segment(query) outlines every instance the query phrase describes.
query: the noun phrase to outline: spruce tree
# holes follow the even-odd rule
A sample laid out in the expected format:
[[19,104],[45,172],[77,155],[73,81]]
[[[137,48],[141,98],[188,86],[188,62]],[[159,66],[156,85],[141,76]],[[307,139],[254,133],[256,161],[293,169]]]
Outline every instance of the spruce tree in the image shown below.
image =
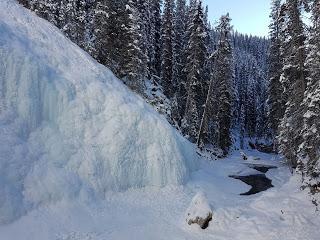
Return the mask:
[[178,0],[177,3],[174,22],[175,39],[174,40],[174,56],[173,77],[173,81],[176,85],[175,96],[175,100],[174,104],[176,105],[174,115],[177,122],[181,121],[183,114],[183,107],[185,106],[186,92],[186,68],[185,70],[186,65],[187,35],[186,36],[187,26],[186,22],[187,20],[187,11],[186,0]]
[[94,54],[97,60],[102,64],[108,67],[117,75],[119,75],[118,64],[119,66],[119,53],[118,51],[120,46],[119,42],[120,34],[120,30],[118,26],[120,17],[120,4],[116,3],[111,0],[103,0],[96,3],[94,18],[94,22],[95,30],[94,28],[95,44],[95,52]]
[[205,64],[207,60],[207,50],[205,42],[206,36],[205,24],[204,24],[202,3],[200,0],[195,11],[192,19],[192,23],[189,28],[190,36],[188,47],[187,51],[188,55],[186,66],[187,78],[187,95],[186,106],[183,120],[182,121],[182,126],[184,133],[188,136],[191,141],[196,141],[198,134],[200,121],[199,116],[201,116],[203,112],[203,107],[204,101],[202,102],[203,98],[200,97],[206,94],[202,93],[209,90],[203,88]]
[[86,44],[86,40],[85,36],[87,24],[87,13],[88,15],[87,8],[88,8],[87,1],[89,0],[74,0],[73,3],[74,9],[72,13],[74,17],[71,21],[72,26],[70,30],[70,32],[68,32],[69,36],[70,39],[75,43],[82,48],[84,48]]
[[215,63],[213,75],[215,79],[216,83],[215,95],[213,97],[213,101],[215,101],[214,105],[218,107],[214,111],[214,115],[216,115],[216,122],[214,125],[218,127],[218,133],[215,140],[216,146],[220,148],[226,156],[232,144],[231,131],[232,112],[233,96],[233,58],[231,40],[231,32],[232,28],[230,24],[231,20],[228,13],[227,15],[221,17],[219,24],[216,30],[220,35],[216,53],[215,56]]
[[298,149],[302,141],[301,133],[303,122],[303,110],[301,106],[304,96],[304,92],[306,88],[307,74],[305,66],[306,55],[305,46],[304,26],[301,17],[301,8],[299,0],[287,0],[284,6],[284,8],[286,15],[286,22],[285,35],[286,39],[282,47],[282,49],[284,56],[284,62],[283,73],[281,77],[281,82],[284,88],[284,95],[287,101],[285,113],[280,126],[280,131],[278,139],[280,146],[280,151],[286,158],[293,168],[297,167],[297,161]]
[[272,2],[271,23],[269,27],[270,29],[270,46],[268,60],[269,64],[268,71],[270,84],[269,85],[269,97],[268,102],[270,110],[268,114],[269,121],[274,141],[276,141],[274,136],[277,136],[279,126],[284,114],[285,108],[285,103],[282,96],[283,88],[280,79],[282,73],[283,65],[283,61],[281,53],[281,33],[283,26],[281,19],[281,0],[273,0]]
[[128,0],[122,9],[120,18],[119,22],[122,30],[120,34],[120,45],[119,49],[120,53],[120,60],[119,64],[120,66],[119,75],[130,88],[134,91],[142,95],[143,95],[145,88],[145,80],[146,76],[145,67],[146,57],[145,52],[141,48],[142,36],[141,32],[140,23],[141,20],[138,11],[138,7],[137,0]]
[[149,6],[149,2],[145,0],[137,0],[136,6],[137,16],[137,20],[136,22],[138,25],[137,31],[139,32],[139,43],[138,43],[140,50],[141,58],[140,56],[141,64],[140,62],[141,68],[142,76],[146,78],[151,79],[150,69],[151,67],[151,61],[150,56],[152,51],[153,53],[151,42],[151,27]]
[[96,51],[95,46],[95,42],[96,38],[94,33],[95,29],[94,21],[95,15],[95,10],[96,0],[86,0],[85,10],[84,31],[83,41],[80,46],[93,57],[96,59],[95,55]]
[[240,146],[241,149],[244,149],[244,145],[245,133],[246,132],[245,129],[245,109],[243,103],[240,108],[239,128]]
[[[247,133],[250,138],[254,138],[256,136],[257,118],[257,103],[256,98],[257,98],[255,86],[255,79],[252,79],[254,75],[250,74],[248,81],[248,83],[246,93],[246,106],[245,104],[246,112],[246,119],[247,119],[246,123],[246,127]],[[248,70],[252,72],[252,66],[250,66]]]
[[77,4],[76,0],[62,0],[61,2],[59,14],[59,27],[66,36],[72,41],[76,43],[77,39]]
[[173,81],[173,76],[174,54],[174,26],[173,22],[174,18],[174,0],[165,0],[164,5],[163,21],[162,30],[162,38],[161,36],[162,42],[162,68],[161,79],[164,93],[168,98],[172,98],[174,94],[176,87]]
[[162,26],[161,12],[162,0],[150,0],[150,7],[149,5],[150,13],[150,31],[151,51],[149,51],[149,61],[150,65],[149,69],[150,73],[152,79],[159,79],[161,75],[161,58],[162,54],[161,45],[161,24]]
[[59,21],[59,15],[61,0],[33,0],[23,1],[23,0],[18,2],[22,3],[25,6],[29,8],[33,11],[39,16],[47,20],[53,24],[57,26]]
[[312,26],[308,43],[309,49],[309,53],[307,57],[306,65],[310,74],[309,73],[307,89],[304,96],[303,107],[304,111],[303,120],[304,125],[302,130],[303,142],[300,151],[304,172],[311,180],[309,183],[311,187],[319,186],[320,180],[320,104],[320,54],[319,56],[320,48],[320,3],[318,0],[314,0],[311,5],[312,13]]
[[17,1],[25,7],[28,8],[30,8],[30,0],[19,0]]

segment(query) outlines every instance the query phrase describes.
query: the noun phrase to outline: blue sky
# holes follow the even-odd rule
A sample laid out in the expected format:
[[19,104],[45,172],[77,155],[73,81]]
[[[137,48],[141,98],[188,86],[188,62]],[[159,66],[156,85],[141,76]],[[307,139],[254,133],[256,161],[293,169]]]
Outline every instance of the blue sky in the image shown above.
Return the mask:
[[209,17],[213,25],[217,21],[222,14],[229,12],[232,19],[232,23],[235,30],[242,33],[246,33],[259,36],[267,36],[268,34],[269,17],[270,9],[270,0],[204,0],[204,4],[209,5]]

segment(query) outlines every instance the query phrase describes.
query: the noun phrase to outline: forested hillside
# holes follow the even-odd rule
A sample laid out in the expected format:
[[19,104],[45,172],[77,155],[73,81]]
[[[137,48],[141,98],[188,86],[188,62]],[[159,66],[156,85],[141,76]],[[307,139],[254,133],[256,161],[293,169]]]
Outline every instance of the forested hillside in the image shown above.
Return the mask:
[[[303,181],[311,188],[311,192],[315,193],[319,192],[320,183],[319,180],[320,175],[319,166],[320,162],[319,145],[320,137],[319,133],[320,127],[320,105],[319,90],[320,79],[319,75],[320,47],[319,29],[320,17],[320,4],[319,0],[309,1],[288,0],[284,2],[279,0],[273,0],[272,5],[270,35],[271,44],[269,57],[270,61],[269,70],[270,78],[269,99],[270,113],[269,117],[271,129],[274,137],[274,143],[291,167],[301,173]],[[306,12],[311,14],[311,23],[305,24],[303,16]]]

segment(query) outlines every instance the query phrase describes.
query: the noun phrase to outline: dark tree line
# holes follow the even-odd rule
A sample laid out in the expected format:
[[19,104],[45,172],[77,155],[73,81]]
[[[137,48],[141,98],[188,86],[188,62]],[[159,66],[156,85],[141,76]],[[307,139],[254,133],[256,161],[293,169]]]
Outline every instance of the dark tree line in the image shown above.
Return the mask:
[[208,20],[208,8],[204,7],[201,0],[130,0],[122,0],[118,1],[106,0],[18,0],[25,6],[55,25],[70,39],[86,51],[99,62],[112,70],[128,87],[148,100],[150,93],[149,85],[161,90],[159,105],[167,105],[164,111],[172,124],[176,127],[191,141],[198,144],[200,148],[221,149],[225,155],[230,151],[233,144],[239,137],[242,142],[247,138],[263,138],[268,134],[265,129],[266,111],[266,50],[268,46],[268,41],[257,37],[247,36],[232,32],[231,19],[228,14],[221,17],[216,27],[212,28]]
[[239,134],[239,139],[240,147],[242,148],[249,144],[244,140],[249,139],[253,142],[263,140],[268,140],[270,137],[270,130],[268,126],[268,117],[267,119],[268,107],[267,101],[268,97],[268,57],[269,43],[268,39],[236,33],[233,35],[235,71],[235,79],[236,97],[234,107],[234,120],[233,124]]
[[[313,192],[319,191],[320,163],[320,84],[320,63],[320,0],[287,0],[283,3],[279,0],[274,0],[271,14],[272,22],[270,26],[271,33],[270,66],[269,70],[270,74],[269,102],[270,108],[269,114],[270,124],[273,134],[275,144],[279,150],[285,157],[293,168],[297,168],[302,174],[304,179],[311,188]],[[311,26],[305,25],[302,18],[302,11],[311,11],[312,19]]]

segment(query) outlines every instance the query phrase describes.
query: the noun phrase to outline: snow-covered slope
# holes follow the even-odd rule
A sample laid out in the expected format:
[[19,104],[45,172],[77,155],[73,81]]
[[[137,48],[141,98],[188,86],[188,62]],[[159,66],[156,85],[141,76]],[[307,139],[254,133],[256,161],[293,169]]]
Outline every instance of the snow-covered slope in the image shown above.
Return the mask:
[[195,168],[195,156],[191,145],[176,133],[169,124],[138,97],[132,93],[106,68],[98,64],[84,52],[64,37],[56,28],[20,6],[13,0],[0,0],[0,223],[6,223],[20,216],[28,210],[40,204],[44,205],[68,198],[76,198],[86,201],[103,197],[110,190],[123,190],[133,187],[174,185],[183,183],[188,177],[190,170]]

